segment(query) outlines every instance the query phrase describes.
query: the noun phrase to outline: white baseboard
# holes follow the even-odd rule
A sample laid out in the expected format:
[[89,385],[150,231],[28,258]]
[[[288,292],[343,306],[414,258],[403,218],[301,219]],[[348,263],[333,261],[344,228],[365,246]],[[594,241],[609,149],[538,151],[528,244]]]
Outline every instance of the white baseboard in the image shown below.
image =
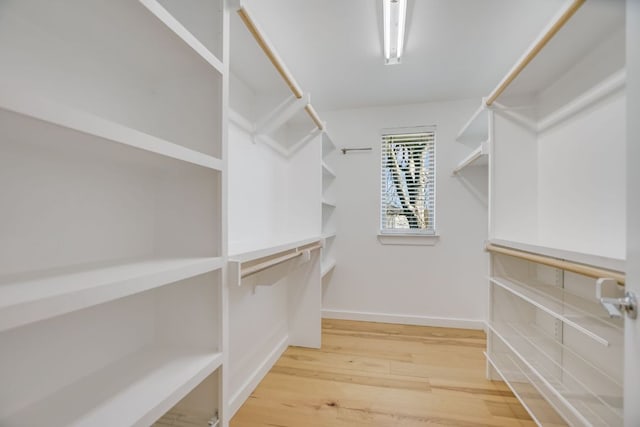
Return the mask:
[[228,407],[229,420],[232,418],[242,405],[245,402],[261,381],[289,346],[289,337],[287,334],[265,358],[242,385],[239,390],[234,393],[229,400]]
[[342,310],[335,310],[323,309],[321,317],[330,319],[351,320],[411,325],[441,327],[457,328],[481,330],[485,329],[485,320],[479,319],[444,318],[423,316],[380,313],[362,312]]

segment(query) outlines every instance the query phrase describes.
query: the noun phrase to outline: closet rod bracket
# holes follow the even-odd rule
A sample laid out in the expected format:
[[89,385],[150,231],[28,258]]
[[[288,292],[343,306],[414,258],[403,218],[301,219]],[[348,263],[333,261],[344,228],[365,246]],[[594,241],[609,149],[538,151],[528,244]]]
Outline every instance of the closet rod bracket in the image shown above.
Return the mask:
[[637,319],[638,310],[637,299],[634,293],[630,291],[626,291],[623,296],[618,298],[604,295],[610,295],[618,290],[619,287],[617,283],[614,279],[605,278],[597,279],[596,286],[596,296],[611,318],[621,318],[624,311],[630,319]]

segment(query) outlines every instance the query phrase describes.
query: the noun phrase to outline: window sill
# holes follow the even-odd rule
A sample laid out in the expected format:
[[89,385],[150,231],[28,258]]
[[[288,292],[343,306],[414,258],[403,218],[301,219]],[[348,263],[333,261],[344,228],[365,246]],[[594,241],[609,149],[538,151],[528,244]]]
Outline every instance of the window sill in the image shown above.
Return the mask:
[[379,242],[384,245],[394,245],[417,246],[435,246],[439,240],[440,236],[436,234],[432,235],[406,234],[378,234],[377,237]]

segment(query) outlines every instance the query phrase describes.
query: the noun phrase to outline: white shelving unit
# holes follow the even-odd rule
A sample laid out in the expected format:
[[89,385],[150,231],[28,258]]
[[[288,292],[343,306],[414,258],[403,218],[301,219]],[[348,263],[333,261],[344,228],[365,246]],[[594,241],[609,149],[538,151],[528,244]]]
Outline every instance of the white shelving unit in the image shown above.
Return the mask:
[[231,14],[231,93],[230,104],[232,121],[251,134],[255,142],[267,144],[285,157],[291,157],[303,146],[315,139],[325,126],[311,105],[310,96],[301,89],[248,9],[242,2],[238,2],[237,13]]
[[474,113],[458,134],[455,140],[467,145],[474,150],[460,161],[453,171],[453,174],[457,174],[466,168],[473,165],[478,166],[488,166],[488,162],[492,133],[492,122],[493,118],[491,110],[487,106],[484,99],[481,105]]
[[488,342],[487,357],[489,378],[505,380],[539,425],[618,426],[623,425],[623,319],[611,319],[596,297],[596,277],[611,278],[624,283],[625,229],[625,93],[624,2],[605,2],[576,0],[565,5],[494,91],[484,100],[483,105],[464,130],[469,134],[484,137],[484,128],[479,131],[481,111],[487,111],[491,159],[489,163],[490,201],[489,251],[490,255]]
[[325,130],[322,137],[322,185],[323,189],[322,206],[322,233],[325,241],[323,250],[321,274],[324,279],[336,267],[336,262],[334,252],[334,245],[336,237],[335,212],[336,208],[335,195],[335,186],[336,174],[330,164],[335,161],[335,157],[337,153],[336,147],[329,135]]
[[[624,5],[620,2],[587,1],[576,9],[569,2],[553,22],[575,12],[509,85],[500,85],[488,99],[494,114],[492,150],[490,218],[489,238],[506,240],[612,258],[625,258],[625,97],[624,80],[625,54],[624,31]],[[534,46],[545,40],[546,30]]]
[[[8,209],[3,210],[0,273],[0,375],[4,381],[0,393],[0,424],[10,426],[64,426],[151,425],[182,400],[198,401],[198,410],[213,418],[222,406],[222,366],[224,362],[224,271],[226,267],[225,216],[225,67],[222,60],[225,11],[221,0],[207,1],[185,7],[182,2],[169,0],[90,2],[67,0],[63,2],[13,2],[4,6],[0,42],[0,73],[4,86],[0,91],[0,121],[3,131],[0,146],[0,192]],[[203,383],[208,383],[205,395],[195,396]]]

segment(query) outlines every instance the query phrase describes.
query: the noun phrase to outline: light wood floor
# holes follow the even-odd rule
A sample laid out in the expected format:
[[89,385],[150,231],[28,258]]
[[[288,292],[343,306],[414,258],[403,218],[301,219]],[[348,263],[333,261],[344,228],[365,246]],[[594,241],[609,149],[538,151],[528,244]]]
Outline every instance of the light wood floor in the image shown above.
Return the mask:
[[505,384],[486,380],[484,355],[486,336],[480,331],[333,320],[323,320],[322,349],[316,350],[292,347],[287,350],[231,421],[231,427],[267,426],[272,427],[311,427],[378,426],[399,427],[435,425],[472,427],[479,426],[536,426]]

